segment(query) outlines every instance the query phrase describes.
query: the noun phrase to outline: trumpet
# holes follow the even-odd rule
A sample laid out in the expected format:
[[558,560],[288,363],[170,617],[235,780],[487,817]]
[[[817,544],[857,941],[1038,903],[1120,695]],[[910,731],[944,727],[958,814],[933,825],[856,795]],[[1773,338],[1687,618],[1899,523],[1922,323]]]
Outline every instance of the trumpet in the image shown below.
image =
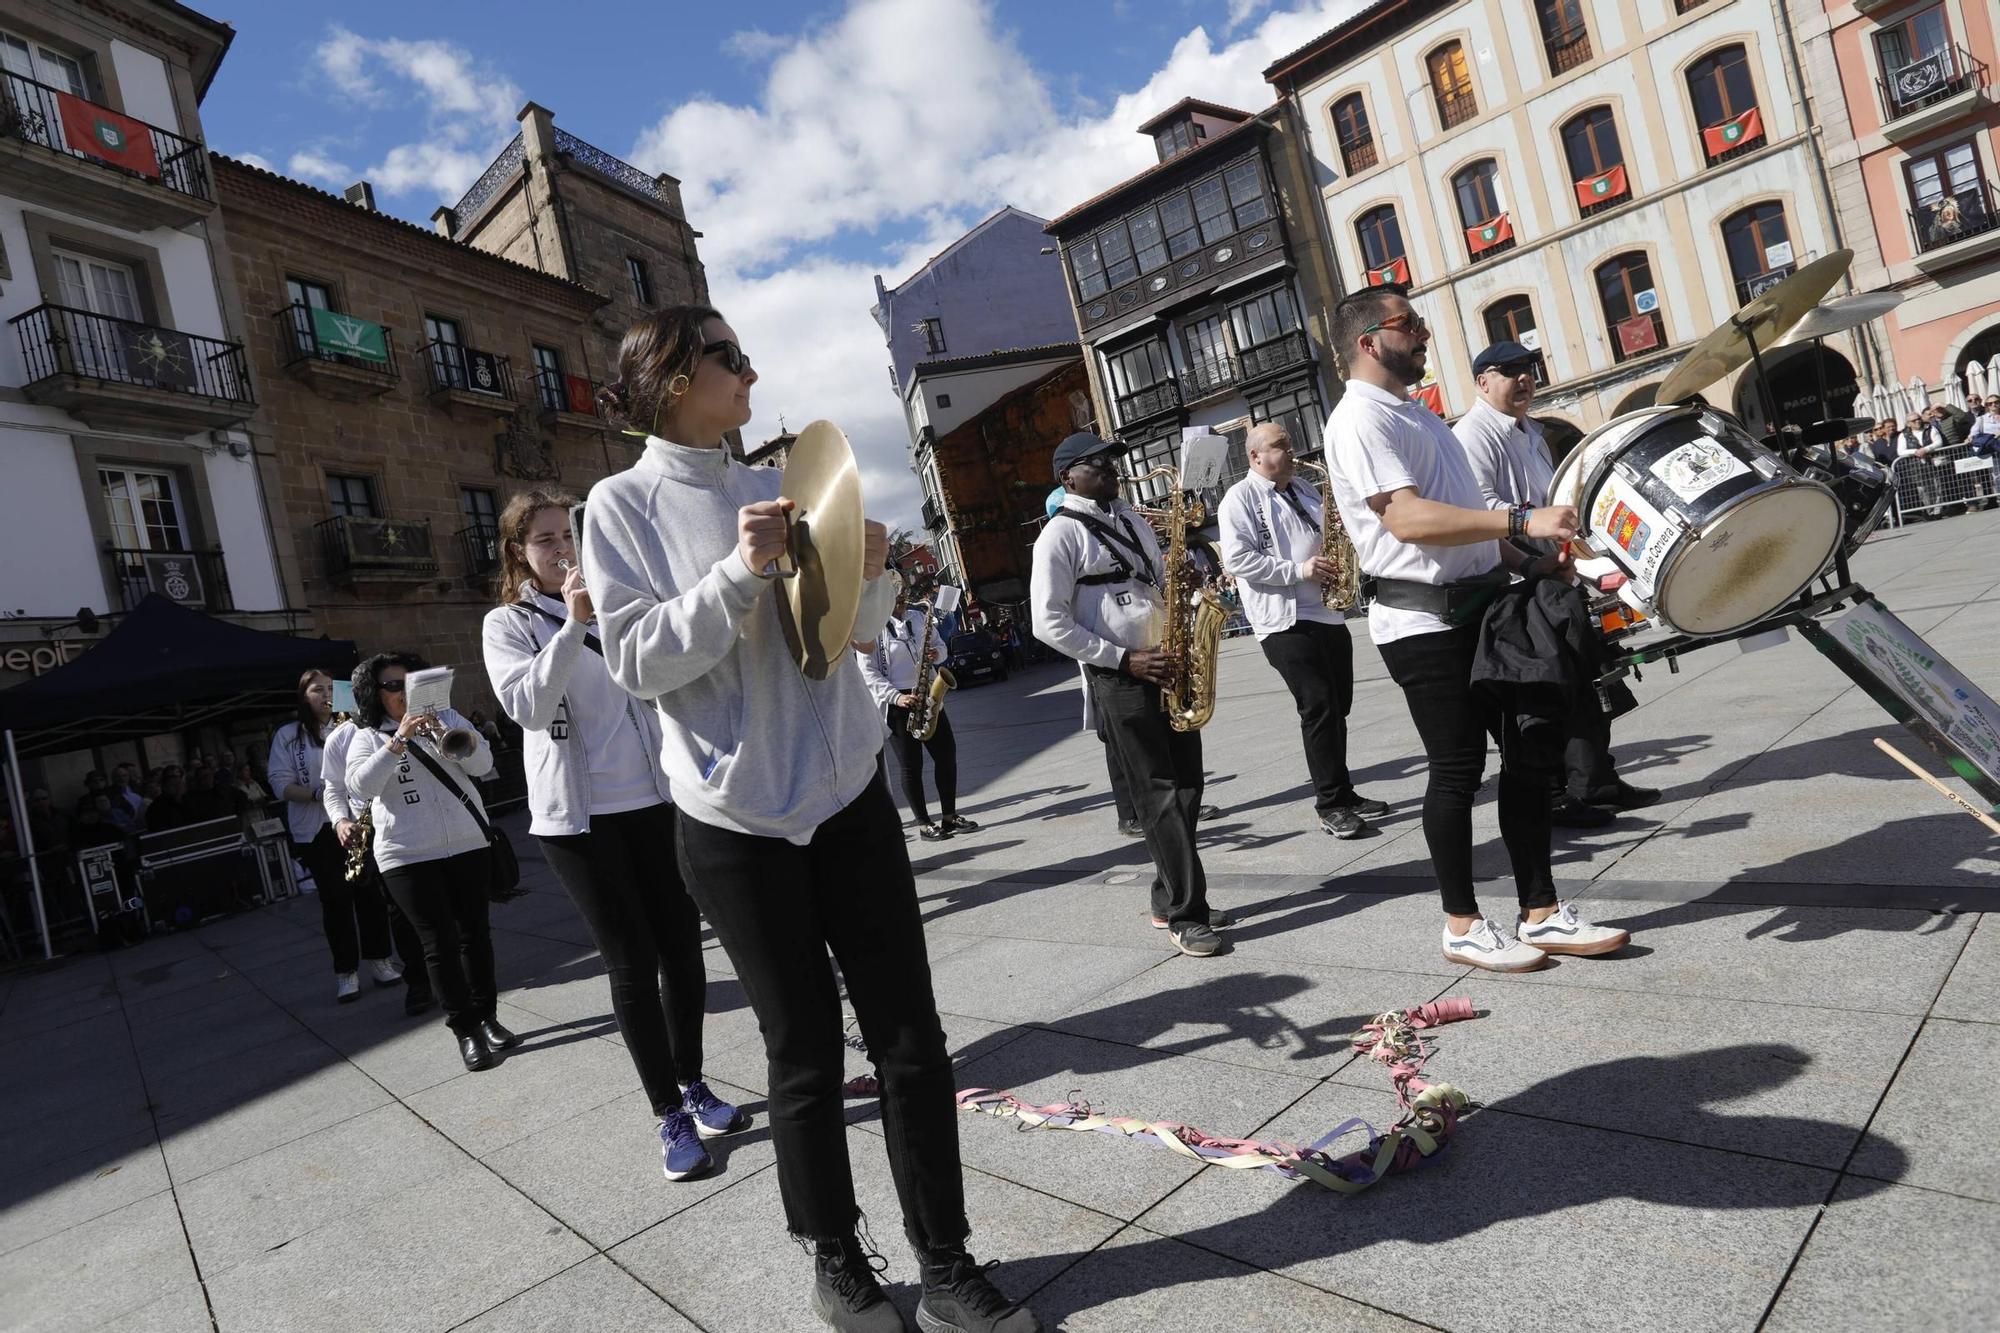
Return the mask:
[[444,758],[460,761],[471,756],[477,750],[478,740],[476,732],[468,727],[445,728],[442,723],[433,716],[429,721],[418,729],[418,733],[430,741]]

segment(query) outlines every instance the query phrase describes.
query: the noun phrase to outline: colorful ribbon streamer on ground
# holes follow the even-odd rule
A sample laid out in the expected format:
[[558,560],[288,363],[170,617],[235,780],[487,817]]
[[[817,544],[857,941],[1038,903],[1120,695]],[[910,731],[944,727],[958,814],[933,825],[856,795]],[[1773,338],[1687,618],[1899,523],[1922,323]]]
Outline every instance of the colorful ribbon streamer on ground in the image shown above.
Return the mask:
[[[1359,1117],[1349,1119],[1311,1144],[1221,1138],[1180,1123],[1098,1114],[1083,1100],[1037,1106],[1000,1090],[968,1089],[956,1094],[960,1109],[1014,1119],[1024,1127],[1092,1131],[1150,1142],[1203,1163],[1225,1168],[1271,1170],[1290,1179],[1308,1179],[1342,1194],[1357,1194],[1389,1175],[1407,1171],[1442,1149],[1471,1103],[1466,1094],[1445,1084],[1427,1084],[1418,1076],[1432,1049],[1420,1031],[1476,1016],[1470,999],[1453,998],[1379,1015],[1351,1038],[1355,1052],[1388,1068],[1404,1117],[1384,1134]],[[1363,1129],[1369,1136],[1365,1147],[1336,1158],[1328,1150],[1341,1139]]]

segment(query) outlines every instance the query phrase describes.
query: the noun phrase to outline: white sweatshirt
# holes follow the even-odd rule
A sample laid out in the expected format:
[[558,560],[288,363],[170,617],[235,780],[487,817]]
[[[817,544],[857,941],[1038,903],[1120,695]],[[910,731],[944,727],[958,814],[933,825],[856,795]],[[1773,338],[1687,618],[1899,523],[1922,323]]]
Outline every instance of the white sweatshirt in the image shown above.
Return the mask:
[[[351,798],[371,802],[375,863],[384,870],[482,849],[488,844],[481,828],[459,798],[407,750],[401,757],[387,746],[398,724],[386,720],[380,730],[359,730],[350,744],[347,778]],[[407,748],[422,746],[484,815],[483,803],[473,778],[491,771],[493,762],[489,745],[475,730],[475,750],[461,762],[442,757],[426,740],[410,739]],[[467,719],[449,707],[438,716],[446,728],[471,728]]]

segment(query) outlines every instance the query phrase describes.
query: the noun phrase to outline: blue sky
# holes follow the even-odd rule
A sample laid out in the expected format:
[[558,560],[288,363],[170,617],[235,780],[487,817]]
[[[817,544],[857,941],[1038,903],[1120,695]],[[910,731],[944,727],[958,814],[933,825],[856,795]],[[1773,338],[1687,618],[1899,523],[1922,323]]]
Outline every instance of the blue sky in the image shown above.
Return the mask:
[[605,0],[420,4],[354,0],[332,7],[263,1],[240,13],[195,2],[239,31],[202,111],[213,147],[331,189],[366,177],[384,209],[421,222],[461,191],[515,131],[514,114],[529,97],[553,109],[559,126],[646,169],[678,176],[715,296],[761,369],[749,441],[824,416],[844,426],[861,456],[870,511],[890,521],[911,522],[920,503],[879,331],[868,316],[874,273],[893,283],[1004,203],[1049,217],[1150,163],[1152,151],[1135,126],[1183,95],[1256,109],[1270,102],[1262,66],[1360,6],[1361,0],[841,0],[823,4]]

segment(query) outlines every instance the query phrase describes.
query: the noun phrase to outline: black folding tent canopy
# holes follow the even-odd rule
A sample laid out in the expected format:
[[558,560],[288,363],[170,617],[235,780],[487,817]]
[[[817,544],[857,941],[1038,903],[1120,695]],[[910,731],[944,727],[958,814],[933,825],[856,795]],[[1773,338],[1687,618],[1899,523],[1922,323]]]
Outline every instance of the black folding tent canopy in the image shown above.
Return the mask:
[[0,692],[0,733],[4,733],[8,796],[31,875],[34,908],[45,958],[53,955],[42,899],[41,877],[29,834],[19,757],[63,752],[112,741],[133,740],[187,728],[242,712],[285,710],[293,706],[297,679],[308,668],[345,676],[359,660],[355,644],[350,640],[307,639],[251,629],[179,605],[156,594],[150,595],[83,656],[42,676]]

